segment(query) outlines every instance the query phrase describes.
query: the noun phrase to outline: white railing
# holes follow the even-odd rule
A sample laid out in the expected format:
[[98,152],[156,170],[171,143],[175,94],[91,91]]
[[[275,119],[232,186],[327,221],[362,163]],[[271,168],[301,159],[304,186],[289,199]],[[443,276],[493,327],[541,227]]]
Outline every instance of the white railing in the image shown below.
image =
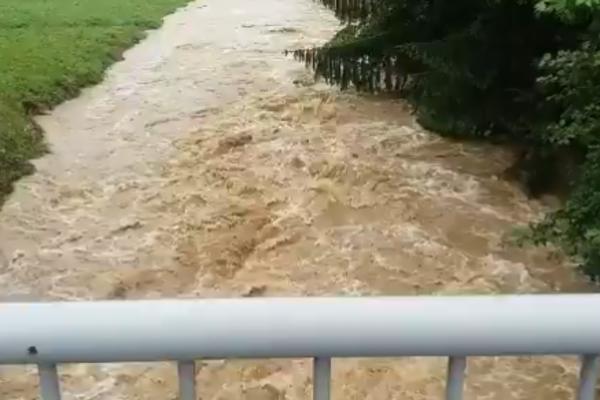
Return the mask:
[[180,400],[196,400],[195,359],[266,358],[314,358],[314,400],[328,400],[330,395],[331,357],[348,357],[449,356],[447,400],[461,400],[468,356],[569,354],[582,356],[581,376],[577,395],[579,400],[593,400],[598,372],[598,355],[600,351],[600,295],[582,295],[356,298],[320,298],[184,300],[48,303],[0,303],[0,364],[38,364],[43,400],[60,400],[60,388],[56,365],[60,363],[138,362],[143,361],[178,361]]

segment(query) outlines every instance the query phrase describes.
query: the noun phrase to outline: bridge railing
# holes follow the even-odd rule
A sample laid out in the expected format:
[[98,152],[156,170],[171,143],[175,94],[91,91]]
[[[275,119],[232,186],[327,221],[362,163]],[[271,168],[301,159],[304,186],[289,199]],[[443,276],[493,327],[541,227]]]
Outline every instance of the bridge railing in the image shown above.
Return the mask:
[[56,303],[5,303],[0,305],[0,364],[38,364],[41,395],[44,400],[61,400],[57,367],[58,363],[85,363],[173,361],[178,363],[180,400],[196,400],[196,359],[268,358],[314,358],[314,400],[327,400],[330,396],[331,358],[360,357],[445,356],[449,357],[446,400],[462,399],[467,356],[491,356],[565,354],[583,356],[577,399],[594,400],[600,350],[600,295],[577,295],[357,298],[286,298],[88,302]]

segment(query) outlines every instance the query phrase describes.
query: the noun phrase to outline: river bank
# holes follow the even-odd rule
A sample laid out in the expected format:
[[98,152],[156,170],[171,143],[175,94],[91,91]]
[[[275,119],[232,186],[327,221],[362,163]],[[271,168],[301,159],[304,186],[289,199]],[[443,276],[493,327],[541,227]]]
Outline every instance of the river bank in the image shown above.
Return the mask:
[[120,57],[121,52],[142,38],[145,30],[158,27],[162,17],[178,7],[186,4],[188,0],[118,1],[110,0],[99,2],[85,0],[81,1],[61,0],[45,1],[35,0],[29,1],[7,0],[0,3],[0,65],[0,204],[11,189],[13,182],[20,177],[33,171],[29,160],[42,154],[45,148],[41,131],[32,120],[32,114],[43,112],[69,98],[76,96],[80,89],[100,81],[106,68]]

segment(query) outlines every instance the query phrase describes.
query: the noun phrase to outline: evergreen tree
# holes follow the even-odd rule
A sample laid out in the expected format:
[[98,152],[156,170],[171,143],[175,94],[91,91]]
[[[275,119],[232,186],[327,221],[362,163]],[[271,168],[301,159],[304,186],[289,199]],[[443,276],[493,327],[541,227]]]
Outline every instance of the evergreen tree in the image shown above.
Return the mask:
[[534,226],[530,238],[539,243],[556,242],[579,259],[584,270],[595,278],[600,277],[600,0],[320,0],[324,5],[332,9],[345,24],[335,37],[322,48],[295,50],[294,55],[313,68],[318,76],[345,89],[352,87],[359,91],[396,93],[410,101],[422,125],[439,133],[488,136],[519,143],[527,148],[521,175],[529,186],[541,192],[568,169],[559,161],[574,153],[579,155],[579,173],[568,176],[571,194],[563,209],[550,215],[541,223]]
[[415,107],[421,123],[427,127],[442,133],[479,134],[508,133],[522,135],[529,131],[530,112],[536,100],[534,91],[537,61],[545,54],[554,52],[561,46],[566,48],[575,44],[573,27],[558,23],[554,15],[538,15],[532,1],[500,0],[320,0],[335,11],[346,26],[323,48],[297,50],[294,55],[314,68],[318,75],[343,88],[353,87],[361,91],[393,91],[410,100]]

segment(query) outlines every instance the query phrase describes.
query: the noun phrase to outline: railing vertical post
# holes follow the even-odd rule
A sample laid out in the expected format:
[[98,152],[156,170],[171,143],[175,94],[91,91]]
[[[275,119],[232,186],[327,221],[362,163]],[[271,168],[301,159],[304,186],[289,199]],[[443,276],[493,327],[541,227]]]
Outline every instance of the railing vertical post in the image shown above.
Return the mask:
[[194,361],[179,361],[178,364],[179,395],[179,400],[196,400],[196,367]]
[[314,359],[313,374],[313,400],[330,400],[331,372],[331,358],[325,357],[318,357]]
[[578,391],[578,400],[594,400],[595,396],[595,392],[599,369],[599,359],[598,355],[584,355],[582,358]]
[[56,364],[38,364],[38,371],[40,383],[40,388],[41,398],[44,400],[60,400],[61,398],[59,379]]
[[467,364],[466,357],[457,357],[451,356],[448,361],[447,381],[446,386],[446,400],[462,400],[463,396],[464,381],[466,365]]

